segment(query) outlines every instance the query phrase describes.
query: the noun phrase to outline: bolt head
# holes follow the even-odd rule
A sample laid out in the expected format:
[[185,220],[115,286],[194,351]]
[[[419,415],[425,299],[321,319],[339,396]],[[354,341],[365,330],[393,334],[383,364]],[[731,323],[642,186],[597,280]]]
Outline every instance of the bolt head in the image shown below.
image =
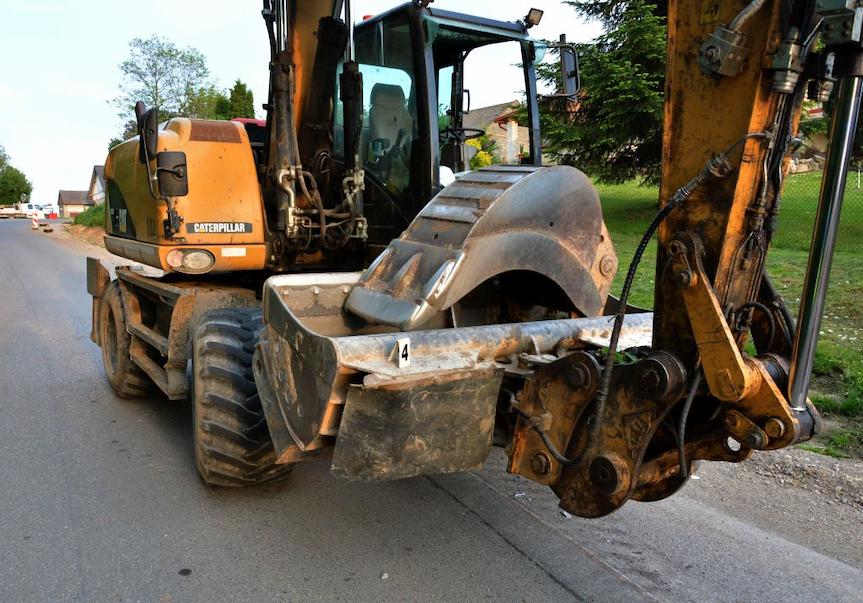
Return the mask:
[[569,386],[576,390],[580,390],[590,384],[591,377],[589,368],[580,363],[577,363],[570,366],[570,367],[566,374],[566,380]]
[[765,433],[772,439],[779,439],[784,435],[785,429],[784,423],[779,418],[772,417],[765,422],[764,429]]
[[648,395],[654,395],[658,393],[662,384],[662,378],[658,370],[653,367],[647,367],[641,374],[641,385],[645,394]]
[[682,288],[688,288],[692,283],[692,272],[688,270],[680,270],[675,273],[675,282]]
[[600,272],[605,276],[609,276],[613,274],[617,267],[617,263],[616,258],[612,255],[605,255],[600,262]]
[[591,481],[598,491],[604,495],[610,497],[621,494],[627,490],[631,482],[631,476],[625,460],[612,454],[608,456],[601,456],[594,458],[589,467],[589,474]]
[[543,476],[549,473],[551,466],[551,462],[547,454],[543,452],[536,452],[531,459],[531,468],[536,475]]
[[747,445],[751,448],[758,449],[762,449],[766,443],[763,436],[760,432],[753,429],[749,431],[746,435],[745,440]]

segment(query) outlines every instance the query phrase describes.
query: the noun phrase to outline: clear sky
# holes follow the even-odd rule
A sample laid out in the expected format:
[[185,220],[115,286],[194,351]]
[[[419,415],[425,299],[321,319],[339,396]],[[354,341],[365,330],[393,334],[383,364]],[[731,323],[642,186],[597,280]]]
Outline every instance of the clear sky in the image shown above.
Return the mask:
[[[121,120],[110,100],[116,96],[121,76],[117,65],[128,56],[128,40],[158,34],[182,46],[194,46],[206,56],[214,81],[225,89],[238,77],[252,87],[257,108],[266,100],[268,47],[258,0],[149,0],[141,3],[124,0],[0,0],[0,144],[34,184],[33,201],[40,204],[56,203],[58,189],[87,189],[93,164],[103,164],[109,140],[119,132]],[[580,20],[571,8],[555,0],[437,0],[433,6],[504,20],[519,20],[532,6],[546,11],[541,25],[531,31],[535,37],[552,39],[565,32],[570,41],[587,41],[600,33],[598,25]],[[515,69],[501,69],[501,60],[492,49],[481,49],[468,59],[466,77],[473,108],[517,99],[523,86]],[[396,6],[401,2],[390,0],[353,0],[354,19]]]

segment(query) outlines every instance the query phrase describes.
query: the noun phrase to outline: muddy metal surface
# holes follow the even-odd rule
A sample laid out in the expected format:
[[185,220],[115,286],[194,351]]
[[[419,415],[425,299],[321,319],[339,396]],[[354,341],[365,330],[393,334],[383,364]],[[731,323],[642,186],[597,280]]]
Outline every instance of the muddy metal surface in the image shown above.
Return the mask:
[[[714,600],[851,601],[863,599],[863,509],[834,491],[816,493],[810,479],[807,490],[761,463],[745,468],[716,464],[708,466],[679,495],[658,504],[633,504],[600,521],[564,517],[549,490],[505,474],[499,450],[480,472],[369,485],[339,481],[329,474],[326,460],[313,461],[298,468],[285,484],[246,490],[210,490],[202,484],[193,467],[189,404],[155,399],[128,402],[114,397],[103,376],[99,351],[89,340],[89,300],[85,288],[84,256],[89,246],[71,242],[60,233],[32,232],[24,222],[0,221],[0,401],[0,601],[431,600]],[[858,466],[847,466],[847,479],[856,480]]]

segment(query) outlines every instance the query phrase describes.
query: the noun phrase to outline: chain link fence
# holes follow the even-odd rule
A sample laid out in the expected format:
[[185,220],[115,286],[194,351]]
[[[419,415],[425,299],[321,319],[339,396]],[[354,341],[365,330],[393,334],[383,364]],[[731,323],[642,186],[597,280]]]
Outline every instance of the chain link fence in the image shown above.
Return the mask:
[[[812,231],[819,198],[822,175],[821,170],[792,173],[787,176],[781,203],[779,229],[774,238],[773,244],[775,248],[791,250],[808,251],[811,243]],[[859,252],[863,254],[863,164],[856,164],[850,173],[847,181],[837,244],[837,252]],[[797,168],[810,166],[797,164]],[[863,262],[863,255],[859,261]]]

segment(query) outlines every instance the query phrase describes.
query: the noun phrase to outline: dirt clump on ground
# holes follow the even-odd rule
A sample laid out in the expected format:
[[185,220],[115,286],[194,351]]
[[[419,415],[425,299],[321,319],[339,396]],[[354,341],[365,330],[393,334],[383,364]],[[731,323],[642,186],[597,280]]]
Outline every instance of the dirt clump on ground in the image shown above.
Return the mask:
[[93,245],[104,247],[104,243],[103,238],[105,234],[104,228],[71,224],[66,224],[63,227],[68,234],[73,237]]

